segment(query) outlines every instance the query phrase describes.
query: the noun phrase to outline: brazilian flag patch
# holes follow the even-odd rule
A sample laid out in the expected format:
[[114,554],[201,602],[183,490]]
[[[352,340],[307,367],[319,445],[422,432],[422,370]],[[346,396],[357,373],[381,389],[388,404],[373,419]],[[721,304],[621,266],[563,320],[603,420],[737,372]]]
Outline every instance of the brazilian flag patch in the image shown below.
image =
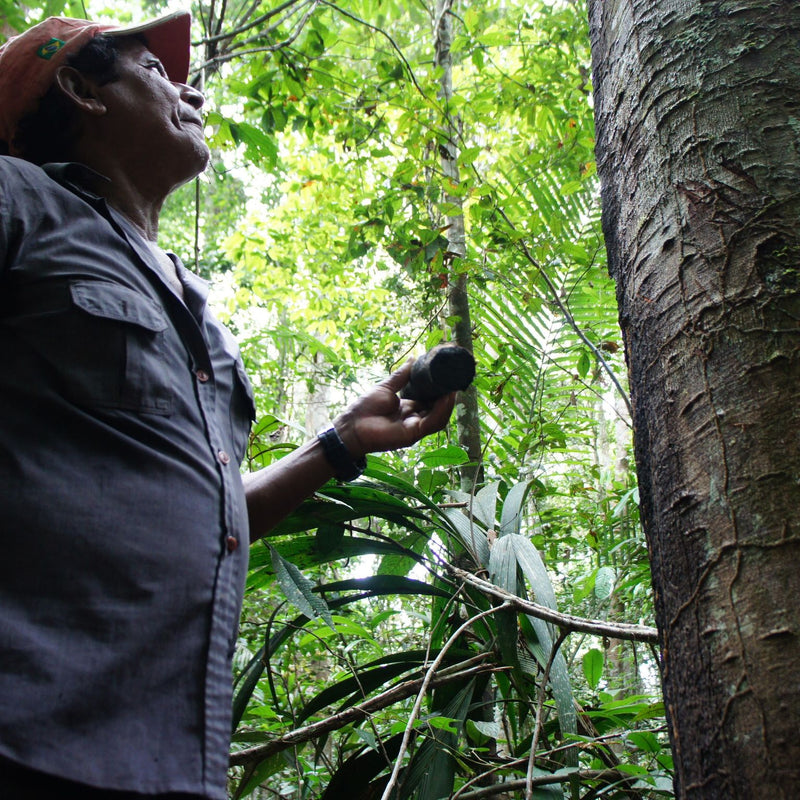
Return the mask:
[[45,60],[50,60],[65,44],[65,42],[56,38],[51,38],[50,40],[39,47],[36,52],[37,56]]

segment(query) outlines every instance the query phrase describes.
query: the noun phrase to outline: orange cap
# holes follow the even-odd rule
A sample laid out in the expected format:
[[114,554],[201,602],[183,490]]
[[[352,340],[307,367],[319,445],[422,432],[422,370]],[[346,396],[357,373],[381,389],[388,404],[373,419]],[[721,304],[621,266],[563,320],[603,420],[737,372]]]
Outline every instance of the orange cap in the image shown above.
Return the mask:
[[190,33],[191,17],[188,11],[178,11],[148,22],[124,27],[78,19],[51,17],[7,41],[0,49],[0,139],[11,145],[21,118],[36,110],[38,103],[52,85],[57,68],[65,63],[68,55],[76,53],[97,34],[116,36],[145,35],[149,50],[160,59],[171,81],[185,83],[188,76],[190,56]]

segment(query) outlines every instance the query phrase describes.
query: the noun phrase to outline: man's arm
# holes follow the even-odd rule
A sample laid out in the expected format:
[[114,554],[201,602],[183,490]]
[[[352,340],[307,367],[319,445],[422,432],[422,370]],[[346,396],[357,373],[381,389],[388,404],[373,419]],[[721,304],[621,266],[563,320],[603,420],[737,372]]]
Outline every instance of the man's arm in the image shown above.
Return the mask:
[[[369,453],[404,448],[441,429],[447,424],[455,402],[455,392],[440,398],[429,407],[423,407],[414,401],[400,400],[397,394],[408,382],[411,366],[410,362],[347,408],[334,422],[334,426],[351,456],[356,460]],[[319,441],[314,439],[263,470],[245,475],[244,480],[252,541],[264,535],[334,475],[334,469],[328,460]]]

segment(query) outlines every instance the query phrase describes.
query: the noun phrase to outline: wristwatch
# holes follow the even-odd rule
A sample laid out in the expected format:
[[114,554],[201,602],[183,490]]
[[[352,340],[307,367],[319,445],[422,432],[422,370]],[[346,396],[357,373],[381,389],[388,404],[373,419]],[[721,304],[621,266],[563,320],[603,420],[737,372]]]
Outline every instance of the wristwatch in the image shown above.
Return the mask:
[[330,427],[317,435],[327,459],[334,468],[337,479],[344,481],[352,481],[359,477],[366,468],[366,459],[363,457],[359,459],[354,459],[334,427]]

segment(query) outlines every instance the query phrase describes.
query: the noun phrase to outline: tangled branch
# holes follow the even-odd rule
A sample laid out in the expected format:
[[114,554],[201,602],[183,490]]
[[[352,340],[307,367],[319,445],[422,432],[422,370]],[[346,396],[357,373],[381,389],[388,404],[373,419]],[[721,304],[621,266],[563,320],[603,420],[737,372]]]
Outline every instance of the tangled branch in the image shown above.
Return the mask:
[[627,785],[635,783],[637,777],[619,770],[608,769],[604,770],[573,770],[565,769],[551,774],[534,777],[530,779],[519,779],[497,783],[486,787],[482,787],[460,795],[460,800],[479,800],[496,795],[505,794],[518,790],[524,790],[526,786],[535,787],[568,782],[574,778],[584,781],[596,781],[608,784]]
[[642,642],[658,644],[658,631],[654,627],[627,623],[614,623],[587,619],[559,612],[547,607],[524,599],[468,572],[449,564],[444,565],[445,570],[463,582],[529,615],[549,622],[563,629],[583,632],[616,639]]
[[[427,675],[423,678],[405,681],[377,695],[318,722],[295,729],[268,743],[243,749],[230,754],[230,766],[250,766],[286,749],[314,739],[352,723],[359,722],[373,714],[398,702],[419,693],[420,689],[425,683]],[[487,672],[497,672],[499,667],[484,663],[491,655],[486,653],[440,671],[436,676],[428,680],[427,689],[466,679]]]
[[381,800],[389,800],[395,788],[402,764],[403,758],[410,742],[410,738],[424,698],[433,680],[435,673],[448,649],[453,645],[465,630],[484,617],[504,609],[507,603],[500,606],[480,613],[465,621],[450,637],[441,650],[437,657],[428,669],[420,687],[416,700],[408,721],[400,748],[390,777],[384,790]]

